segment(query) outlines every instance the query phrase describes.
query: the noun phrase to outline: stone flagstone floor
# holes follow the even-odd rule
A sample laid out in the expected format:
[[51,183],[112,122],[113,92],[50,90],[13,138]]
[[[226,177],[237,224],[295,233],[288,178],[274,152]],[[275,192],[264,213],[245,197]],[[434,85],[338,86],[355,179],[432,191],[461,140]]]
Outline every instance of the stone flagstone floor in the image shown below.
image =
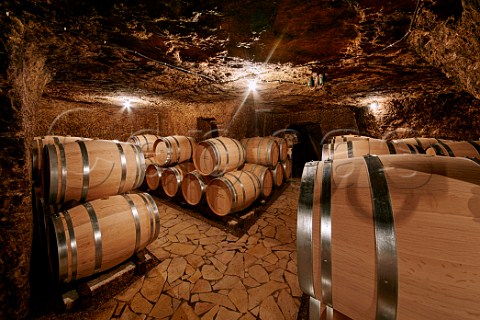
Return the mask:
[[297,318],[301,295],[297,279],[296,238],[296,217],[300,183],[300,179],[292,179],[284,191],[243,236],[238,237],[178,210],[159,203],[161,226],[159,238],[147,247],[148,251],[158,259],[160,263],[118,295],[111,299],[95,319],[207,319],[230,320],[243,319],[288,320]]

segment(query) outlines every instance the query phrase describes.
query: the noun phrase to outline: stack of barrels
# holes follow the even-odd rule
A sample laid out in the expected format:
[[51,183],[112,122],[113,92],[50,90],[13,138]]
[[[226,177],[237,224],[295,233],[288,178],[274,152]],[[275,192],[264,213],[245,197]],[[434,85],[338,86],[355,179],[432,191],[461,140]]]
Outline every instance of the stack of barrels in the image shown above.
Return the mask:
[[39,227],[42,228],[53,278],[61,284],[93,275],[116,266],[142,250],[159,236],[159,214],[157,205],[150,194],[131,192],[140,186],[144,178],[145,170],[145,160],[142,150],[135,144],[110,140],[95,140],[78,137],[47,136],[35,138],[32,150],[32,165],[34,192],[34,210]]
[[[451,141],[423,138],[390,141],[390,148],[386,141],[356,136],[355,140],[344,137],[328,142],[323,160],[305,164],[301,182],[297,222],[297,250],[299,283],[303,292],[310,296],[310,319],[382,319],[478,319],[480,291],[480,256],[477,251],[480,244],[480,229],[478,209],[480,205],[480,153],[475,153],[477,142],[458,143]],[[431,156],[429,147],[439,155],[433,145],[443,148],[445,156]]]
[[403,142],[411,144],[419,147],[424,149],[426,154],[433,155],[443,156],[458,157],[465,157],[480,158],[480,141],[456,141],[432,138],[410,138],[408,139],[394,140],[395,143],[399,142]]
[[207,206],[215,214],[221,216],[241,211],[249,207],[257,199],[261,197],[266,198],[271,195],[274,187],[279,186],[291,175],[291,160],[285,139],[273,137],[261,137],[239,140],[227,137],[220,137],[208,139],[197,143],[193,137],[175,135],[158,138],[153,144],[154,155],[146,169],[145,179],[148,190],[162,194],[179,201],[185,200],[191,206],[203,207]]
[[[210,209],[216,214],[221,216],[244,210],[252,204],[259,198],[268,198],[273,193],[273,188],[281,185],[285,179],[285,171],[283,164],[289,161],[286,141],[282,138],[270,137],[257,137],[244,139],[240,141],[225,137],[221,137],[203,141],[197,146],[194,156],[194,162],[197,172],[206,178],[207,182],[204,191],[206,201]],[[197,187],[190,189],[186,182],[184,188],[184,196],[188,197],[189,191],[198,189]],[[287,175],[291,175],[291,164],[290,161],[287,165]]]

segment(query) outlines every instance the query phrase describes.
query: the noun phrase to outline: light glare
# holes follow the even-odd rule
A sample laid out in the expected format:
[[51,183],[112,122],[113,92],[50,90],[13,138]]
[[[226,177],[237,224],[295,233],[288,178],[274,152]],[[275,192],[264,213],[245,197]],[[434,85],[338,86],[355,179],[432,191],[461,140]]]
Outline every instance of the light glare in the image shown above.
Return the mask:
[[255,91],[256,89],[256,81],[254,80],[250,80],[248,84],[248,87],[250,91]]
[[369,108],[373,111],[377,111],[379,106],[378,104],[379,103],[375,101],[371,103],[370,102]]

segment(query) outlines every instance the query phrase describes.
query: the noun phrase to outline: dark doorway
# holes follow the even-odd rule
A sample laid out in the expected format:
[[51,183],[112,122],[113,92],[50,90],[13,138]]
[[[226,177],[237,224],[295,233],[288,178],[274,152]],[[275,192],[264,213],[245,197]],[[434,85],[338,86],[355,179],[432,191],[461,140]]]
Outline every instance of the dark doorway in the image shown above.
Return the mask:
[[290,125],[288,129],[296,132],[298,143],[293,145],[292,150],[292,177],[301,177],[305,163],[311,161],[317,161],[321,159],[321,150],[322,132],[319,124],[315,123],[303,123],[301,124],[296,124]]
[[212,138],[215,138],[219,136],[217,124],[215,118],[207,118],[199,117],[201,118],[197,118],[197,128],[199,135],[197,138],[199,138],[199,140],[204,140]]

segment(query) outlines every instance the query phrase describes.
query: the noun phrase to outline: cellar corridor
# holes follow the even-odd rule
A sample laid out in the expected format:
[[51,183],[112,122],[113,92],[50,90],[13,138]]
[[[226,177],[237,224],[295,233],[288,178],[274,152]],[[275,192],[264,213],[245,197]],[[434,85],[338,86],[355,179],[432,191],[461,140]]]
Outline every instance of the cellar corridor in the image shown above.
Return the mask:
[[0,319],[27,320],[252,320],[363,320],[480,320],[480,42],[480,0],[251,0],[247,1],[127,0],[0,1],[0,174]]

